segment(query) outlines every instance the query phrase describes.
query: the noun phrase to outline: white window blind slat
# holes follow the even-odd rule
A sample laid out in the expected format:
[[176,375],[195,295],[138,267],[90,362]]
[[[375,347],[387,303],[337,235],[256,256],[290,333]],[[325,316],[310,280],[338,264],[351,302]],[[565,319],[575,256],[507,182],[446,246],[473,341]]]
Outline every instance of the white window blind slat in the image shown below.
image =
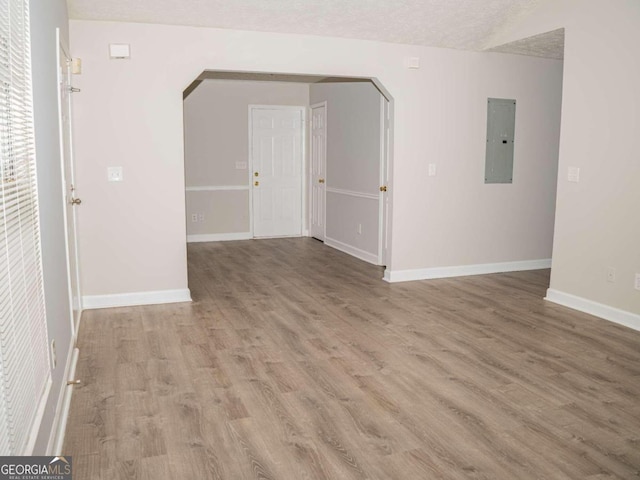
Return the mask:
[[0,455],[19,455],[27,453],[26,448],[38,408],[50,377],[50,371],[43,288],[38,216],[30,61],[28,0],[0,0],[0,204],[3,210],[0,219]]

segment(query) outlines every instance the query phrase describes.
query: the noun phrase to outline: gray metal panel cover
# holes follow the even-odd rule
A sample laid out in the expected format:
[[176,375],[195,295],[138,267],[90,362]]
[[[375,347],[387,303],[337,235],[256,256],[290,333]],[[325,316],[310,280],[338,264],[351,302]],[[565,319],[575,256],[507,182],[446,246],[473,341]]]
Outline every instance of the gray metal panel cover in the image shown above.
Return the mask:
[[512,99],[505,99],[489,98],[488,101],[485,176],[485,183],[512,183],[513,177],[514,140],[515,124],[515,113],[516,101]]

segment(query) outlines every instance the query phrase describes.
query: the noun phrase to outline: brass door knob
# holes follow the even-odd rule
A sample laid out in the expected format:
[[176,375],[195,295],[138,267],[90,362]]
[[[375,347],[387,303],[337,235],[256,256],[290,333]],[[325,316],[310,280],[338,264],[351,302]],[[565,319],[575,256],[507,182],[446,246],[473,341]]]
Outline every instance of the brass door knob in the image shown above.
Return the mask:
[[80,198],[74,198],[72,197],[69,202],[72,205],[80,205],[82,201],[81,200]]
[[257,172],[254,172],[254,176],[257,177],[259,176],[259,172],[255,171]]
[[254,184],[254,186],[259,186],[259,182],[257,181],[255,181]]
[[325,183],[325,179],[322,179],[322,178],[317,181],[322,184],[323,184]]
[[387,190],[387,186],[380,186],[379,190],[382,192],[386,192]]

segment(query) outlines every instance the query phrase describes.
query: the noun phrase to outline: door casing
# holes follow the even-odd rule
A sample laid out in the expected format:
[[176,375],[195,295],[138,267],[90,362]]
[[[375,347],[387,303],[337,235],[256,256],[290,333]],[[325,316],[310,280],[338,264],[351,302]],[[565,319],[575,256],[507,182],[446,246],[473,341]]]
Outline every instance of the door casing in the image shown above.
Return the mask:
[[67,273],[69,281],[69,302],[71,314],[71,326],[74,343],[77,336],[82,309],[81,281],[78,248],[77,226],[78,222],[76,210],[79,204],[72,204],[71,200],[76,197],[77,187],[75,180],[75,169],[73,153],[72,133],[71,82],[71,59],[68,48],[62,43],[60,36],[60,30],[56,28],[56,39],[58,62],[58,91],[59,135],[60,150],[63,214],[65,225],[65,234]]
[[390,231],[388,223],[389,221],[390,200],[388,190],[390,177],[389,172],[390,166],[389,162],[390,136],[390,102],[382,95],[380,96],[381,108],[381,114],[380,163],[380,186],[385,187],[384,191],[380,191],[379,204],[379,223],[378,256],[378,265],[386,265]]
[[[327,144],[327,100],[310,106],[311,112],[311,122],[308,134],[311,139],[310,143],[310,159],[309,192],[310,193],[308,219],[309,217],[309,235],[315,238],[324,241],[326,234],[326,188],[327,170],[326,166]],[[317,159],[314,153],[316,147],[314,143],[313,132],[314,110],[321,108],[324,110],[323,119],[324,131],[324,135],[322,148],[323,152],[320,158]],[[312,224],[314,217],[313,212],[318,199],[320,202],[322,224],[319,231],[315,232]],[[322,164],[317,175],[314,166],[316,159],[324,164]],[[315,188],[321,188],[322,191],[320,200],[315,195]],[[324,183],[319,187],[317,183],[321,178]]]

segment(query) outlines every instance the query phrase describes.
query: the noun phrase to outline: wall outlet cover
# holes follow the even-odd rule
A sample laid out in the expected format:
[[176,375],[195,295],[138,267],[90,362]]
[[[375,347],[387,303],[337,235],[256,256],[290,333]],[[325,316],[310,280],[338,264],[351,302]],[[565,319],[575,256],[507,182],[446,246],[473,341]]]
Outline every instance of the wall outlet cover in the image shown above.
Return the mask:
[[123,181],[123,168],[121,167],[108,167],[107,170],[108,181],[113,182]]
[[130,58],[130,44],[109,44],[109,54],[111,59],[126,59]]
[[420,67],[420,58],[418,57],[410,57],[406,59],[406,64],[407,68],[412,69],[419,69]]

